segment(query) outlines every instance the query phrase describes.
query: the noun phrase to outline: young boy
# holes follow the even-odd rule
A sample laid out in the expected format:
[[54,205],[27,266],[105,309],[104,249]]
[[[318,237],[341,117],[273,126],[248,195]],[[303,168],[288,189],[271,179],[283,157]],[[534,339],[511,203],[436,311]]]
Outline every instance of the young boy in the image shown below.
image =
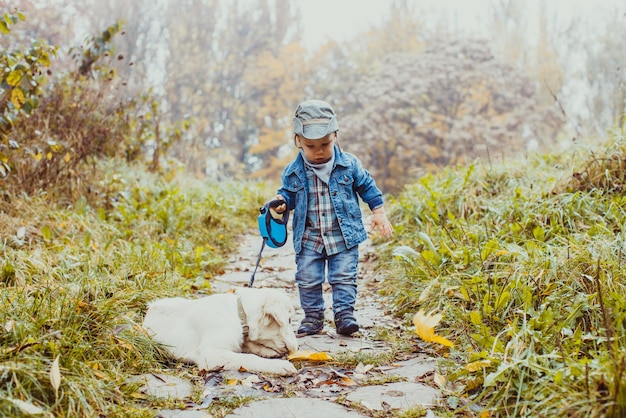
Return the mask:
[[275,209],[279,213],[294,210],[293,223],[293,240],[297,263],[296,280],[299,290],[300,302],[305,316],[297,332],[298,335],[310,335],[319,333],[324,327],[324,304],[322,286],[326,276],[332,288],[334,321],[338,334],[350,335],[360,329],[354,315],[357,289],[358,245],[367,239],[357,195],[368,205],[373,214],[371,223],[372,229],[378,228],[385,239],[392,235],[392,227],[385,214],[382,194],[368,171],[363,168],[358,158],[341,150],[337,144],[338,121],[333,108],[326,102],[319,100],[308,100],[298,105],[293,121],[295,146],[300,149],[299,155],[282,172],[282,185],[275,198],[286,202]]

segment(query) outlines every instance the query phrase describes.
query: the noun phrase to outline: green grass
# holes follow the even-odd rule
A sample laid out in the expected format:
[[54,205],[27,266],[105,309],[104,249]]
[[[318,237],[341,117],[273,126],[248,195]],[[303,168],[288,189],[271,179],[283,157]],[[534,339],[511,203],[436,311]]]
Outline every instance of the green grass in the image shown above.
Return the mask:
[[453,349],[439,348],[441,369],[448,379],[447,393],[463,400],[458,411],[486,410],[497,416],[599,416],[617,417],[626,415],[626,255],[626,198],[623,194],[626,184],[626,143],[623,132],[616,132],[611,143],[593,148],[575,147],[563,154],[530,157],[501,164],[475,164],[446,170],[408,187],[394,202],[391,217],[396,229],[395,242],[388,256],[389,279],[383,284],[394,301],[396,314],[408,316],[419,309],[442,311],[445,317],[435,331],[455,342]]
[[[31,409],[55,416],[152,416],[147,404],[142,403],[135,386],[126,384],[128,376],[158,369],[162,354],[140,327],[146,303],[154,298],[193,292],[211,293],[211,278],[220,273],[235,247],[235,238],[245,230],[254,226],[254,219],[262,202],[273,195],[274,190],[261,183],[246,183],[210,185],[178,178],[167,181],[127,166],[121,174],[106,168],[101,190],[108,190],[106,198],[93,199],[99,206],[82,197],[71,207],[58,208],[46,201],[45,196],[13,198],[9,209],[0,215],[3,241],[0,245],[0,403],[0,416],[24,416]],[[52,363],[58,356],[61,382],[56,392],[50,380]]]
[[[394,241],[378,248],[379,269],[385,270],[384,294],[393,298],[395,314],[404,319],[405,332],[410,334],[412,314],[419,309],[443,311],[444,319],[435,332],[455,342],[452,349],[419,342],[419,346],[440,358],[438,372],[448,378],[439,414],[475,416],[486,410],[493,416],[623,416],[626,411],[626,293],[623,269],[626,265],[626,196],[626,147],[623,132],[615,132],[611,143],[594,147],[572,147],[566,153],[525,158],[500,164],[479,163],[447,169],[409,186],[387,206],[395,229]],[[115,162],[104,162],[93,180],[95,192],[62,207],[50,202],[47,193],[29,197],[3,196],[0,222],[0,416],[25,416],[38,411],[44,416],[153,416],[150,401],[128,382],[129,376],[161,369],[163,354],[140,328],[146,303],[154,298],[189,293],[211,293],[211,279],[222,272],[240,233],[254,226],[258,208],[276,189],[264,183],[205,183],[177,175],[167,179]],[[391,353],[373,357],[351,355],[337,359],[342,364],[384,364],[414,349],[415,334],[394,335],[378,328],[374,337],[393,343]],[[51,380],[54,359],[58,358],[61,379],[57,389]],[[218,415],[246,400],[214,405],[212,412]],[[418,408],[403,415],[418,416],[424,412]]]

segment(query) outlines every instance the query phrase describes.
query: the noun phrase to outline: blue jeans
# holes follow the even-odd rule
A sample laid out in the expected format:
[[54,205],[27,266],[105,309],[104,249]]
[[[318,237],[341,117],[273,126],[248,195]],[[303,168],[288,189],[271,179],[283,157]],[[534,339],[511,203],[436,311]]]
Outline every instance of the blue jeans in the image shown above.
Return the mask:
[[334,255],[328,256],[324,250],[321,254],[306,248],[302,248],[301,252],[296,255],[297,270],[296,275],[296,282],[298,286],[301,306],[306,315],[323,316],[324,303],[322,286],[326,278],[326,269],[328,282],[332,287],[333,310],[335,314],[348,309],[353,312],[356,300],[357,288],[358,246],[349,249]]

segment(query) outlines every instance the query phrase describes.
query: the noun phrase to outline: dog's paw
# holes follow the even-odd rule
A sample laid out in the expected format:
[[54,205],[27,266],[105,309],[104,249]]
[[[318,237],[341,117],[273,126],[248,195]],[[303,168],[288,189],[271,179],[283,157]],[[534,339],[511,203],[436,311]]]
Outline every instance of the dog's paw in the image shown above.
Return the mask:
[[297,370],[293,364],[289,361],[285,360],[275,360],[275,369],[273,373],[284,376],[289,376],[297,374]]

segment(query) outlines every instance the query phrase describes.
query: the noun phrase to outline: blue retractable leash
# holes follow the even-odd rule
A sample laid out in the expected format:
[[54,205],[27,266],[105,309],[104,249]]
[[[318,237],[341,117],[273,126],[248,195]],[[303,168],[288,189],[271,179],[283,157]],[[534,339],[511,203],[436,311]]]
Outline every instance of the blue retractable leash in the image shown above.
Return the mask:
[[260,208],[260,214],[258,217],[258,224],[260,233],[263,239],[263,242],[258,257],[255,268],[250,279],[249,287],[252,287],[257,269],[259,265],[264,247],[267,245],[272,248],[278,248],[283,246],[287,240],[287,225],[289,217],[289,211],[287,210],[282,214],[282,218],[275,218],[270,209],[272,209],[287,203],[279,199],[268,202]]

